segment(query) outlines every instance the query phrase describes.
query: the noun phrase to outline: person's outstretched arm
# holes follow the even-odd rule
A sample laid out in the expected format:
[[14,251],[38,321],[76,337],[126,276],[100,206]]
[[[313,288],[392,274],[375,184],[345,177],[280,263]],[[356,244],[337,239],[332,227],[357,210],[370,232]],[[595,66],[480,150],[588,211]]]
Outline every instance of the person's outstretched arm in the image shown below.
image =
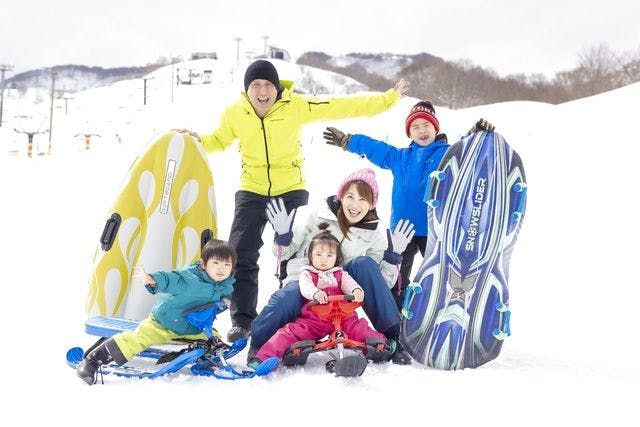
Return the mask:
[[368,116],[372,116],[384,112],[396,104],[404,93],[406,93],[408,87],[405,81],[402,79],[386,92],[374,95],[346,96],[327,98],[322,98],[300,97],[292,98],[296,103],[298,110],[302,122],[309,122],[321,120],[335,120],[353,117]]

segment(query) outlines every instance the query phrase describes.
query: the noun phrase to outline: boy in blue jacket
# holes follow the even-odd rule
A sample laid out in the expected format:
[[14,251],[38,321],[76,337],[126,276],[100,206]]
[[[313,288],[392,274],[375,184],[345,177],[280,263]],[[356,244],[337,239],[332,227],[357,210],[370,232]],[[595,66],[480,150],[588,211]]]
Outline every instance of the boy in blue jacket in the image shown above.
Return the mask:
[[[88,354],[84,360],[77,366],[77,375],[91,386],[95,381],[95,375],[98,368],[113,361],[120,366],[130,360],[137,354],[153,345],[167,343],[177,338],[198,339],[207,340],[207,336],[197,327],[187,321],[183,316],[186,310],[211,302],[224,301],[228,307],[231,301],[235,279],[230,276],[236,260],[236,252],[228,243],[221,240],[211,239],[203,247],[200,261],[186,267],[166,272],[158,272],[147,274],[142,266],[136,266],[136,276],[141,277],[148,291],[153,294],[162,294],[154,306],[150,315],[140,323],[134,331],[127,331],[117,334],[105,341]],[[219,338],[219,333],[214,330],[214,335]]]
[[[411,142],[407,148],[399,148],[360,134],[349,135],[329,126],[322,135],[328,144],[340,147],[347,151],[364,156],[371,162],[381,168],[391,170],[393,178],[390,229],[393,230],[401,219],[406,219],[415,225],[415,235],[403,252],[399,278],[393,289],[394,297],[399,308],[402,306],[404,289],[402,285],[410,280],[414,257],[419,250],[424,258],[427,240],[427,205],[423,201],[430,173],[437,169],[444,154],[450,146],[444,133],[440,133],[440,127],[433,105],[430,101],[420,101],[412,107],[405,121],[405,131]],[[493,130],[493,126],[481,118],[471,130]]]

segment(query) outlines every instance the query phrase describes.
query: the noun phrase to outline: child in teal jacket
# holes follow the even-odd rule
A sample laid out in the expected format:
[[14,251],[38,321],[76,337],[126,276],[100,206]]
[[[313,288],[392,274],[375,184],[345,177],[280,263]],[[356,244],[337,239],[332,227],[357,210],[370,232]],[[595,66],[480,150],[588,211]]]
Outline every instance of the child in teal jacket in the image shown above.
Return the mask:
[[[77,375],[90,385],[95,382],[95,374],[99,367],[114,361],[120,366],[130,360],[137,354],[153,345],[167,343],[177,338],[200,339],[208,339],[201,329],[188,322],[183,316],[186,310],[211,302],[224,301],[229,307],[235,279],[230,276],[236,260],[235,250],[226,242],[213,238],[204,245],[200,261],[186,267],[166,272],[158,272],[147,274],[142,266],[136,266],[136,275],[142,278],[146,288],[151,294],[161,293],[148,318],[142,320],[134,331],[127,331],[114,335],[90,352],[77,368]],[[218,332],[214,330],[214,334],[219,337]]]

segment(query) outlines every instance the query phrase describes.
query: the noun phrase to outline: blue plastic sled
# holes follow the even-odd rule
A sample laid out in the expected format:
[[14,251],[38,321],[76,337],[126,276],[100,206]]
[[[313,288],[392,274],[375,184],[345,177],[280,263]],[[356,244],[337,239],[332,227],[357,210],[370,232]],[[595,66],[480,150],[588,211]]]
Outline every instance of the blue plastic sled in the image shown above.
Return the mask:
[[439,170],[432,173],[425,200],[428,205],[428,238],[425,259],[416,277],[416,283],[411,284],[407,290],[402,311],[401,343],[417,362],[440,369],[474,368],[498,357],[504,338],[510,334],[510,322],[508,280],[510,259],[525,212],[527,187],[523,164],[518,154],[496,132],[477,132],[450,147],[439,165]]

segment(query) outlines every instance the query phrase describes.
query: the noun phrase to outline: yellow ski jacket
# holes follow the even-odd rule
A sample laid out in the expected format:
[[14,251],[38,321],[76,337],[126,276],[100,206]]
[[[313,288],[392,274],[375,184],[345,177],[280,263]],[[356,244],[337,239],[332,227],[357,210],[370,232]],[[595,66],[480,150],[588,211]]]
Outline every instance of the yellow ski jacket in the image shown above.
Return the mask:
[[256,115],[247,95],[243,93],[240,99],[225,110],[220,120],[219,127],[213,134],[200,136],[203,147],[208,152],[221,151],[231,145],[234,140],[238,139],[242,165],[240,189],[267,196],[275,196],[291,191],[305,188],[306,182],[303,170],[301,131],[302,125],[315,121],[340,119],[359,116],[372,116],[388,109],[400,99],[396,90],[391,89],[384,93],[370,96],[350,96],[324,99],[304,96],[291,92],[292,82],[282,81],[284,88],[280,99],[276,101],[266,116],[262,120]]

